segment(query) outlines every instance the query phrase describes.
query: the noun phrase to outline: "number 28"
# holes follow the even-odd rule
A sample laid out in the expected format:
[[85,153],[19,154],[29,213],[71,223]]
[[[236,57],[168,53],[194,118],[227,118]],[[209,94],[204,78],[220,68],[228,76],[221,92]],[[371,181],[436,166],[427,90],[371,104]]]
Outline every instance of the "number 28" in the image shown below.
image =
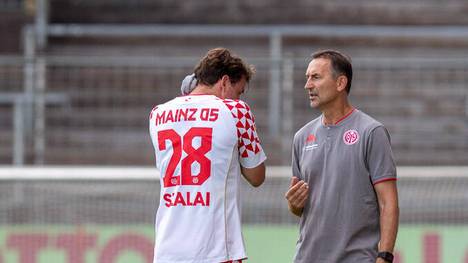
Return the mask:
[[[166,150],[166,141],[168,140],[172,143],[173,152],[166,170],[163,181],[164,183],[164,187],[172,187],[178,185],[201,185],[211,176],[211,160],[206,157],[206,155],[212,148],[212,128],[200,127],[192,127],[181,137],[174,129],[163,130],[158,132],[158,142],[159,150],[163,151]],[[191,167],[194,162],[198,162],[200,166],[200,171],[198,175],[193,176]],[[196,137],[200,137],[201,141],[200,145],[196,150],[193,146],[193,139]],[[174,175],[174,173],[180,161],[181,161],[181,175]],[[182,155],[182,150],[188,155],[181,160]]]

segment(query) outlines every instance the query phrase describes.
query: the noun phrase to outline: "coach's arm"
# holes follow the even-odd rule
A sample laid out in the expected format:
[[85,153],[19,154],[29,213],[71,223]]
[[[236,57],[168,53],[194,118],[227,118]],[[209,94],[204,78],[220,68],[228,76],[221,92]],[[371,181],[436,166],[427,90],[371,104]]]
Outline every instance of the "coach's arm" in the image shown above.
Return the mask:
[[293,214],[299,217],[302,215],[305,204],[308,198],[309,193],[309,189],[308,184],[303,180],[298,179],[304,177],[301,172],[300,167],[301,167],[300,162],[301,144],[301,140],[296,133],[293,140],[292,157],[292,177],[290,183],[289,188],[285,195],[288,205],[289,211]]
[[246,180],[247,180],[252,186],[257,187],[264,183],[265,177],[265,171],[266,169],[264,163],[261,163],[261,164],[253,168],[246,168],[242,166],[241,167],[241,172]]
[[[379,251],[384,251],[393,252],[394,247],[397,235],[399,220],[399,210],[397,190],[396,181],[383,181],[385,182],[377,183],[374,187],[376,191],[377,195],[380,212],[380,228],[381,238],[378,246]],[[384,262],[383,260],[377,259],[376,263]]]
[[289,188],[285,195],[286,200],[287,199],[288,203],[288,207],[290,212],[299,217],[302,215],[303,209],[305,205],[305,203],[308,197],[309,187],[308,189],[308,184],[306,183],[302,180],[300,180],[296,177],[292,177],[291,179]]

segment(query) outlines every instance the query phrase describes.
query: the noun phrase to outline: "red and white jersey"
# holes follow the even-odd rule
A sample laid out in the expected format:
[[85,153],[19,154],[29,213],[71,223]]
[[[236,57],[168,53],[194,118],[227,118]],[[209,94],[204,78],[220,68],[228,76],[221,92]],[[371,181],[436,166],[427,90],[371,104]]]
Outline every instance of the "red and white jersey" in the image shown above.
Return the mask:
[[266,158],[257,135],[254,119],[249,107],[245,102],[238,100],[224,100],[212,95],[196,95],[179,97],[155,107],[150,114],[150,132],[156,155],[156,163],[161,175],[161,189],[159,206],[156,217],[156,234],[154,263],[215,263],[246,258],[241,228],[241,216],[240,183],[241,178],[240,165],[247,168],[252,168],[261,164]]

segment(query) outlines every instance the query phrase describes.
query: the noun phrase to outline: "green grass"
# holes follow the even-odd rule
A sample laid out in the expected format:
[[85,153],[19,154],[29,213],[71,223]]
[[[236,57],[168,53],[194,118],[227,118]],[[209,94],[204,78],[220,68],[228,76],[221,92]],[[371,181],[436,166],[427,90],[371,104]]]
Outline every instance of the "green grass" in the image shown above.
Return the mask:
[[278,225],[277,226],[271,225],[266,226],[256,225],[249,225],[244,227],[243,226],[243,231],[246,244],[247,254],[249,258],[247,262],[256,263],[286,263],[291,262],[294,255],[296,242],[298,237],[298,226]]

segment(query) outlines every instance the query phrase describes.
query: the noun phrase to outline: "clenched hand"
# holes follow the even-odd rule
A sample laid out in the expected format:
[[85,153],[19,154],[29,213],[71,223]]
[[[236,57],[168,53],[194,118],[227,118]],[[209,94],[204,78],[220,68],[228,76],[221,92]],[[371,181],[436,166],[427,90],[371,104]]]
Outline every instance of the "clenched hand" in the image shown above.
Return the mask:
[[302,180],[300,180],[296,177],[292,177],[290,183],[289,190],[286,192],[285,197],[287,199],[289,208],[290,211],[297,216],[301,216],[306,201],[308,197],[309,189],[308,184]]

